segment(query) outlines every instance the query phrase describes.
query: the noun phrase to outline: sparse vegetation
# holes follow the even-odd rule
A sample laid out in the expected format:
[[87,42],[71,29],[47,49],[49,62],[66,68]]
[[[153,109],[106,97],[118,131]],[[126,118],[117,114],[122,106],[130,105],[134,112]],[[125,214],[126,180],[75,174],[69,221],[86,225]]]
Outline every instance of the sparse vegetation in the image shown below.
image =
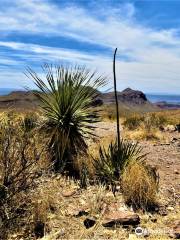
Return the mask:
[[162,136],[161,131],[168,123],[168,118],[158,113],[148,113],[144,114],[135,114],[131,116],[125,118],[125,120],[123,124],[126,129],[130,131],[129,132],[127,131],[125,136],[131,139],[142,140],[152,140],[154,141],[163,139],[163,134]]
[[[46,139],[43,131],[39,128],[39,124],[44,121],[44,117],[38,113],[35,117],[29,113],[16,113],[10,112],[1,114],[1,138],[0,145],[4,147],[5,142],[9,139],[10,147],[6,154],[9,163],[9,175],[10,179],[20,169],[22,169],[21,160],[22,156],[21,152],[21,148],[27,144],[24,154],[28,166],[17,179],[17,181],[5,187],[3,173],[5,168],[1,166],[1,185],[0,189],[1,207],[1,219],[3,215],[3,225],[1,228],[1,236],[5,239],[18,239],[39,238],[44,236],[45,239],[68,238],[72,237],[83,238],[98,236],[111,237],[119,237],[128,238],[129,230],[124,230],[121,228],[114,230],[109,230],[108,235],[106,229],[102,227],[103,213],[105,206],[111,204],[120,203],[121,208],[124,208],[122,202],[126,203],[128,207],[131,206],[136,209],[143,219],[145,215],[137,210],[139,208],[146,211],[153,210],[154,206],[161,201],[162,195],[162,190],[158,192],[161,187],[156,169],[146,164],[146,161],[136,160],[139,156],[143,156],[146,151],[140,150],[138,155],[132,153],[137,151],[129,151],[127,145],[132,150],[133,148],[138,149],[138,145],[124,140],[124,154],[117,155],[117,146],[113,142],[111,152],[109,148],[109,143],[115,138],[115,134],[105,136],[100,140],[93,143],[89,150],[96,162],[96,166],[94,170],[88,156],[78,156],[78,161],[80,172],[80,176],[79,180],[74,182],[72,179],[65,178],[60,174],[57,175],[48,171],[49,162],[47,156],[48,152],[40,152],[46,150]],[[92,230],[86,231],[83,223],[85,219],[92,216],[96,216],[97,221],[94,227],[97,229],[96,234]],[[5,155],[5,148],[1,147],[1,165],[3,161]],[[77,217],[72,215],[81,210],[87,214]],[[156,213],[162,227],[166,225],[161,216]],[[144,223],[142,219],[143,225],[154,227],[149,219]],[[99,141],[101,146],[102,155],[99,160]],[[23,124],[26,117],[30,120],[26,126]],[[92,180],[95,178],[95,173],[101,183]],[[122,134],[129,132],[136,132],[137,130],[130,131],[125,129]],[[107,185],[112,185],[115,189],[108,190]],[[116,198],[113,197],[111,190],[116,191]],[[57,231],[54,225],[58,226],[63,231]],[[70,195],[75,191],[76,197]],[[12,172],[10,167],[14,167]],[[37,155],[40,157],[38,161]],[[103,185],[106,181],[106,186]]]
[[16,225],[19,218],[21,218],[21,213],[24,214],[25,212],[24,208],[26,205],[26,194],[34,185],[36,180],[41,174],[41,170],[43,170],[43,164],[42,160],[44,156],[44,147],[39,143],[35,134],[31,132],[29,128],[21,128],[23,121],[22,119],[17,122],[14,122],[11,114],[1,117],[0,124],[0,201],[1,205],[0,207],[2,226],[1,239],[6,239],[8,231],[7,232],[7,228],[10,232]]
[[126,118],[123,124],[126,128],[130,130],[134,130],[138,128],[138,126],[139,128],[144,119],[143,115],[139,115],[135,114]]
[[[11,110],[0,114],[0,239],[68,239],[73,238],[78,239],[99,238],[125,239],[129,237],[130,229],[135,230],[133,225],[126,229],[118,225],[117,218],[124,217],[126,213],[140,217],[140,225],[155,229],[157,220],[161,227],[168,227],[166,221],[160,216],[160,207],[163,203],[166,211],[170,203],[170,209],[174,209],[174,219],[179,218],[177,186],[174,184],[179,172],[171,169],[170,160],[178,159],[175,150],[178,145],[178,138],[176,134],[174,125],[179,123],[179,112],[132,113],[131,109],[121,108],[119,123],[124,126],[120,128],[121,132],[120,145],[117,144],[117,134],[114,120],[116,116],[113,105],[105,106],[95,106],[94,98],[98,93],[97,88],[104,83],[104,78],[96,77],[84,68],[70,68],[58,67],[56,76],[53,68],[47,65],[45,67],[47,84],[42,80],[30,69],[29,73],[41,91],[33,93],[39,98],[41,111],[26,111],[20,112]],[[115,213],[114,225],[109,231],[103,221],[114,216]],[[144,140],[160,141],[165,138],[171,139],[175,136],[171,141],[174,145],[164,143],[153,144]],[[166,168],[162,175],[161,169],[159,174],[156,167],[152,167],[158,160],[162,169]],[[167,188],[171,179],[174,185],[172,189]],[[172,131],[166,130],[167,125],[174,127]],[[164,155],[157,158],[158,151],[162,151]],[[164,146],[169,146],[168,152],[164,153]],[[152,239],[159,239],[159,235],[148,237]],[[98,124],[100,114],[103,120]],[[166,155],[170,154],[170,158],[167,162]],[[139,144],[131,140],[140,140]],[[167,233],[163,233],[163,237],[167,238]],[[146,155],[150,147],[151,153]],[[168,220],[170,214],[166,212]],[[159,176],[163,179],[159,182]]]

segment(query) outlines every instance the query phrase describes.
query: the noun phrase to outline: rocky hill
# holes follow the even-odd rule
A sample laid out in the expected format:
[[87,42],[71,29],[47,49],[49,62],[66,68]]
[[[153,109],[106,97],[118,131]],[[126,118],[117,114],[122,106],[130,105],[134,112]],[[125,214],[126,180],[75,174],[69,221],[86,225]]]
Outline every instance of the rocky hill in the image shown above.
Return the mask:
[[[119,92],[117,93],[118,97],[118,101],[125,103],[133,104],[138,105],[140,105],[148,103],[150,104],[150,103],[146,97],[146,96],[143,92],[136,90],[132,90],[131,88],[127,88],[121,92]],[[108,93],[103,93],[101,97],[105,104],[106,103],[113,103],[115,102],[114,97],[114,92],[110,92]]]
[[[16,91],[4,96],[0,96],[0,108],[19,108],[30,109],[35,108],[38,106],[38,102],[36,98],[33,93],[34,92],[28,91]],[[132,108],[138,108],[139,111],[140,109],[145,107],[147,110],[152,111],[158,108],[155,106],[150,102],[148,100],[143,92],[128,88],[119,93],[118,91],[118,96],[119,104],[120,102],[122,108]],[[114,97],[114,92],[110,92],[106,93],[99,93],[98,97],[96,99],[93,103],[93,105],[112,104],[116,103],[115,102]]]
[[36,98],[33,93],[34,92],[28,91],[14,91],[9,94],[4,96],[0,96],[0,108],[22,108],[27,109],[25,108],[31,109],[38,106],[38,102]]

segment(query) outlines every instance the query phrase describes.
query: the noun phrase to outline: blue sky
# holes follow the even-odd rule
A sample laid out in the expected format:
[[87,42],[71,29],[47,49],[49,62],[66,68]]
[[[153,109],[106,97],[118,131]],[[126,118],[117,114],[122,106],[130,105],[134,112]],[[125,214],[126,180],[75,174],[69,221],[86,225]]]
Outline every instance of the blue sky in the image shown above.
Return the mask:
[[117,77],[119,90],[129,87],[147,92],[168,93],[180,94],[180,0],[174,0],[88,0],[65,0],[0,0],[0,88],[20,88],[26,86],[33,87],[32,82],[23,74],[28,65],[41,75],[41,65],[45,62],[57,64],[69,62],[68,63],[84,65],[90,68],[95,69],[100,73],[108,76],[109,82],[108,88],[112,86],[112,57],[115,46],[118,48],[117,65]]

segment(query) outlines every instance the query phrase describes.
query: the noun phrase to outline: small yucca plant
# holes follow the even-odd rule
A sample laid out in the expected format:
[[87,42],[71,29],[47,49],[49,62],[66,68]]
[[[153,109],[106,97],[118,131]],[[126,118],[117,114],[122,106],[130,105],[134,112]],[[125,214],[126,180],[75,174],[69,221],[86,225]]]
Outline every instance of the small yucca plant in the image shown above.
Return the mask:
[[121,139],[120,138],[120,142],[119,149],[117,143],[118,142],[112,143],[111,142],[107,150],[103,147],[100,147],[99,152],[99,157],[98,159],[94,159],[94,163],[95,171],[97,177],[100,181],[101,183],[105,184],[112,185],[117,181],[119,181],[121,176],[124,169],[129,163],[129,162],[133,160],[135,161],[139,161],[144,159],[145,155],[141,153],[142,149],[142,148],[138,146],[138,143],[134,144],[131,142]]
[[84,67],[74,66],[76,67],[69,67],[59,66],[53,67],[46,64],[43,68],[46,75],[46,80],[41,79],[32,69],[28,69],[28,76],[32,78],[39,90],[34,93],[40,101],[41,107],[47,119],[45,126],[46,130],[50,137],[49,145],[48,145],[54,165],[54,169],[57,171],[68,171],[70,174],[75,175],[75,166],[74,161],[78,153],[86,153],[87,145],[85,140],[89,135],[93,135],[94,126],[92,124],[99,120],[98,112],[91,107],[92,100],[97,96],[97,89],[105,84],[105,78],[98,76],[97,77],[95,72],[92,73]]

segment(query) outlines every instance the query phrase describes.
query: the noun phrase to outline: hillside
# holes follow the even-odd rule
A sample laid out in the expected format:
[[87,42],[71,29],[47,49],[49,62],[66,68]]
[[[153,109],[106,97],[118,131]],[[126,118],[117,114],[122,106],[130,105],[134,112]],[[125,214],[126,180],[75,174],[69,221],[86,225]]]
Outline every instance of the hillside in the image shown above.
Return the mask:
[[[144,110],[149,111],[154,111],[159,108],[158,107],[153,105],[152,103],[147,100],[146,95],[142,92],[128,88],[119,93],[118,91],[118,98],[120,105],[121,109],[125,111],[127,110],[130,111],[143,111],[144,113]],[[25,109],[30,109],[35,108],[38,106],[38,102],[36,98],[31,91],[16,91],[4,96],[0,96],[0,108],[2,109],[6,108]],[[107,93],[100,93],[97,99],[101,101],[96,102],[99,102],[106,106],[107,105],[112,105],[115,103],[114,100],[114,92],[109,92]]]
[[24,109],[28,108],[29,109],[36,108],[38,105],[37,99],[31,91],[14,91],[9,94],[4,96],[0,96],[0,107],[1,109],[8,108],[16,108]]

